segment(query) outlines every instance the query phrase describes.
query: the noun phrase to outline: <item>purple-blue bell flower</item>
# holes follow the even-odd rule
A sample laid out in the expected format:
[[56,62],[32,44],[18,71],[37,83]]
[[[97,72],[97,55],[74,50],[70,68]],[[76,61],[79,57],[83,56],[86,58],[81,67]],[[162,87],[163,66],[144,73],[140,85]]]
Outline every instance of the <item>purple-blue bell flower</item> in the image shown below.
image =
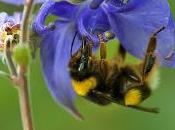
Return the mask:
[[[40,11],[33,24],[33,27],[38,34],[42,37],[41,50],[41,57],[42,65],[46,81],[50,91],[55,98],[59,103],[67,108],[75,115],[80,117],[80,115],[77,111],[75,107],[73,102],[75,97],[75,94],[71,86],[70,76],[69,75],[67,66],[71,55],[70,53],[72,40],[75,34],[78,30],[77,24],[76,20],[80,18],[81,12],[88,11],[93,11],[93,16],[97,16],[97,19],[92,17],[92,15],[88,16],[90,18],[95,22],[86,21],[89,22],[89,26],[85,26],[93,32],[98,31],[104,32],[111,29],[107,18],[107,17],[104,13],[101,8],[96,10],[92,10],[85,4],[75,5],[65,1],[56,2],[52,1],[47,1],[42,7]],[[46,17],[50,14],[59,16],[59,19],[55,21],[52,25],[47,26],[44,24]],[[80,47],[81,41],[78,35],[75,39],[75,43],[73,47],[73,53]],[[87,34],[91,38],[97,41],[93,44],[95,49],[98,41],[97,37],[93,38],[92,34]],[[86,33],[85,29],[82,33]],[[103,20],[105,21],[103,24]],[[84,28],[79,28],[82,29]]]
[[[70,81],[70,77],[68,72],[67,67],[70,57],[71,44],[75,33],[78,33],[73,46],[73,53],[80,47],[81,43],[81,36],[85,35],[93,41],[93,47],[94,49],[98,47],[98,43],[99,41],[97,37],[97,33],[103,33],[107,31],[111,31],[115,33],[117,37],[127,51],[137,57],[142,58],[144,55],[146,46],[150,36],[156,31],[163,26],[166,26],[166,29],[158,35],[158,45],[156,53],[160,59],[161,63],[168,66],[175,67],[175,59],[173,55],[168,58],[168,63],[165,57],[170,53],[174,53],[175,49],[174,48],[175,44],[174,37],[174,23],[172,20],[170,9],[167,0],[156,1],[158,0],[130,0],[128,1],[124,0],[122,4],[122,0],[112,0],[104,1],[102,0],[86,1],[80,4],[75,5],[65,1],[55,2],[50,0],[45,2],[42,7],[34,21],[33,26],[34,30],[39,34],[42,40],[41,45],[41,58],[42,66],[46,82],[50,91],[56,100],[57,101],[75,115],[79,114],[76,109],[74,105],[75,94]],[[46,17],[50,15],[55,15],[59,18],[51,24],[47,26],[45,24]]]
[[[25,0],[0,0],[3,2],[16,5],[20,5],[24,4]],[[42,3],[47,0],[34,0],[35,3]]]

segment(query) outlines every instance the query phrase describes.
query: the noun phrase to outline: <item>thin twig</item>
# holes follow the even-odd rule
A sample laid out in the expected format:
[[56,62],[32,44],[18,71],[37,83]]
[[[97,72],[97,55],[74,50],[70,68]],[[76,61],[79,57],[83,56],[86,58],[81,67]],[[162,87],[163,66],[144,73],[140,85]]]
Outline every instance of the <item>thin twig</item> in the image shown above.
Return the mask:
[[[19,83],[18,88],[20,104],[22,120],[23,124],[23,129],[26,130],[33,130],[32,116],[31,107],[30,109],[29,93],[28,88],[29,90],[27,75],[26,77],[27,71],[27,66],[25,66],[19,65],[19,70],[18,75]],[[23,18],[21,27],[21,31],[20,44],[26,44],[30,41],[28,39],[29,37],[29,19],[32,9],[33,4],[33,0],[26,0],[25,2],[23,14]]]
[[28,82],[26,74],[24,73],[26,70],[25,71],[21,65],[19,68],[19,80],[20,84],[18,88],[20,103],[20,105],[22,117],[23,126],[24,130],[33,130],[32,117],[32,113],[30,107],[29,95],[28,86]]
[[11,43],[10,42],[10,38],[7,37],[7,39],[5,41],[4,56],[5,54],[6,63],[10,72],[11,76],[17,76],[17,73],[16,68],[12,59],[11,54],[10,48],[8,47]]
[[32,11],[33,4],[33,0],[25,0],[24,10],[23,13],[23,17],[21,29],[21,34],[20,43],[22,43],[23,44],[28,42],[29,33],[28,35],[29,31],[29,18]]
[[3,77],[1,78],[11,79],[11,75],[10,74],[0,70],[0,78]]

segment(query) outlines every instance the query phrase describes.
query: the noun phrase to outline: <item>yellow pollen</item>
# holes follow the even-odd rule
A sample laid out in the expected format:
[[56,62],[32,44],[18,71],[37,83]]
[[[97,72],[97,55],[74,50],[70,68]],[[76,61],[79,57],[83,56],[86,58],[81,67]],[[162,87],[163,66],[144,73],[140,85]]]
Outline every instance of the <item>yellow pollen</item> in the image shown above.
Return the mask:
[[130,106],[134,105],[138,105],[141,101],[141,92],[137,89],[132,89],[128,91],[125,95],[125,100],[124,98],[125,102],[126,107],[128,105],[132,105]]
[[1,32],[0,33],[1,33],[0,36],[2,41],[4,41],[5,40],[7,36],[7,32],[5,31]]
[[95,77],[91,77],[82,81],[72,80],[72,84],[75,91],[78,95],[82,96],[86,96],[88,92],[96,87],[97,83],[97,81]]
[[12,30],[12,34],[15,35],[16,34],[20,34],[20,30]]
[[[0,52],[4,51],[5,46],[5,42],[6,40],[9,36],[12,37],[12,41],[13,40],[15,35],[18,34],[19,35],[20,34],[20,30],[19,29],[16,29],[12,30],[12,35],[8,35],[6,31],[4,31],[0,30]],[[12,48],[14,47],[12,46],[11,46]],[[18,40],[18,39],[17,38],[17,40]]]

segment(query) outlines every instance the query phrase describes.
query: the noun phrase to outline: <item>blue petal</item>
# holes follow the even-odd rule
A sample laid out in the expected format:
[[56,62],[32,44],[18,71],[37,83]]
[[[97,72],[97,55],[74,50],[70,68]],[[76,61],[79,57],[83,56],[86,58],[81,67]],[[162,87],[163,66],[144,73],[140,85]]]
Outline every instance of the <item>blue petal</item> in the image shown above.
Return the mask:
[[88,37],[97,45],[97,44],[99,41],[97,37],[97,34],[100,33],[104,33],[106,31],[110,31],[111,29],[111,27],[109,23],[108,18],[103,9],[100,6],[97,10],[96,8],[95,10],[88,7],[86,8],[82,11],[82,13],[77,21],[78,24],[78,28],[81,35],[84,35]]
[[[69,20],[60,20],[59,16],[58,20],[53,23],[54,27],[54,29],[50,30],[49,31],[48,26],[45,25],[45,21],[46,17],[50,14],[54,14],[62,17],[67,18],[69,17],[71,13],[68,14],[69,9],[75,10],[74,9],[74,5],[70,4],[69,3],[65,1],[59,2],[47,1],[42,7],[39,14],[36,18],[33,26],[36,32],[41,35],[42,39],[41,46],[41,59],[45,80],[49,89],[55,100],[63,106],[69,111],[77,117],[81,118],[81,116],[76,109],[74,105],[74,102],[75,94],[72,87],[68,70],[68,64],[71,54],[70,55],[71,45],[74,36],[77,31],[75,24],[71,19]],[[74,52],[80,47],[81,42],[78,37],[76,37],[73,49],[73,53]],[[75,13],[71,15],[75,16]],[[63,12],[59,12],[60,11],[65,11]],[[56,12],[57,9],[58,12]]]
[[103,0],[92,0],[92,2],[90,4],[90,8],[92,9],[96,9],[105,1]]
[[9,22],[13,24],[20,24],[22,14],[20,13],[15,13],[11,16],[10,16],[5,12],[1,12],[0,15],[0,26],[7,22]]
[[157,50],[157,54],[159,57],[159,59],[162,64],[162,65],[170,67],[175,67],[175,21],[174,23],[173,18],[174,17],[170,16],[168,25],[166,29],[166,30],[161,33],[160,34],[158,37],[158,44],[162,45],[160,46],[158,46]]
[[[111,25],[117,36],[119,40],[128,52],[137,57],[142,58],[143,58],[148,42],[149,39],[152,34],[163,26],[167,26],[165,30],[158,35],[157,51],[156,52],[160,59],[162,65],[172,66],[173,68],[173,63],[169,64],[167,64],[167,63],[164,59],[169,53],[174,51],[175,42],[174,35],[174,29],[172,24],[172,20],[170,23],[170,8],[168,4],[167,0],[163,0],[159,1],[155,0],[130,0],[128,4],[121,6],[123,7],[114,6],[110,4],[106,5],[104,4],[103,8],[105,9],[108,14]],[[173,59],[172,57],[172,62],[175,62]]]
[[[50,91],[56,100],[57,101],[71,112],[77,116],[80,116],[77,111],[73,104],[75,96],[75,94],[72,88],[72,87],[68,70],[68,63],[71,55],[70,53],[71,47],[71,43],[76,32],[75,27],[72,23],[57,22],[56,25],[56,29],[53,31],[45,35],[43,38],[41,46],[41,57],[42,65],[46,82]],[[80,45],[81,41],[77,38],[75,39],[74,52]]]
[[45,20],[47,16],[51,14],[54,15],[58,16],[60,20],[65,21],[71,21],[77,12],[78,6],[79,5],[76,5],[69,3],[66,1],[55,2],[51,0],[49,0],[43,4],[42,7],[39,12],[37,16],[34,21],[33,26],[34,30],[39,34],[42,35],[49,31],[51,29],[47,26],[45,26]]
[[1,13],[0,14],[0,26],[5,23],[6,20],[8,16],[7,13],[3,12]]
[[[25,0],[0,0],[3,2],[12,4],[16,5],[20,5],[24,4]],[[47,0],[34,0],[36,4],[37,3],[41,3]]]

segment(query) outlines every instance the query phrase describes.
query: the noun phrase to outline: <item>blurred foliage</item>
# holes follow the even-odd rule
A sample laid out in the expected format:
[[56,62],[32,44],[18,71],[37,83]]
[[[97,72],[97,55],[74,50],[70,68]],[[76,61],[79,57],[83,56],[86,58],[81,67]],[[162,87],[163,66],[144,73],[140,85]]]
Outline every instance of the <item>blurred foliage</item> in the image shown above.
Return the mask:
[[[171,130],[175,129],[175,123],[174,125],[175,115],[175,100],[175,81],[174,79],[175,73],[174,69],[166,68],[160,68],[161,74],[160,76],[161,78],[159,87],[150,98],[143,103],[144,106],[153,107],[159,107],[161,111],[159,114],[151,114],[138,111],[127,108],[124,108],[115,104],[105,107],[101,107],[87,101],[82,98],[78,98],[76,103],[80,112],[84,115],[85,119],[84,121],[80,122],[77,121],[68,114],[64,109],[54,102],[44,82],[40,66],[39,57],[38,55],[37,59],[32,62],[31,67],[31,71],[30,75],[31,79],[31,89],[30,87],[32,105],[33,109],[33,116],[36,130],[56,130],[60,129],[69,130],[67,129],[76,130],[90,130],[88,129],[97,130],[104,130],[108,129],[113,130],[119,129],[117,130],[148,130],[148,129],[152,130],[156,129],[160,130],[164,130],[166,129]],[[17,91],[8,80],[0,79],[0,130],[22,130],[22,127],[20,115],[18,98]],[[22,7],[14,7],[10,5],[0,3],[0,11],[8,11],[10,14],[14,11],[18,11],[22,10]],[[109,57],[115,54],[117,47],[115,49],[115,43],[111,43],[108,47],[110,53]],[[175,16],[175,0],[169,0],[173,11]],[[136,59],[131,56],[128,56],[128,62],[132,62],[135,63]],[[1,62],[0,65],[1,70],[7,70],[5,66]],[[38,6],[35,10],[35,13],[37,10]]]

